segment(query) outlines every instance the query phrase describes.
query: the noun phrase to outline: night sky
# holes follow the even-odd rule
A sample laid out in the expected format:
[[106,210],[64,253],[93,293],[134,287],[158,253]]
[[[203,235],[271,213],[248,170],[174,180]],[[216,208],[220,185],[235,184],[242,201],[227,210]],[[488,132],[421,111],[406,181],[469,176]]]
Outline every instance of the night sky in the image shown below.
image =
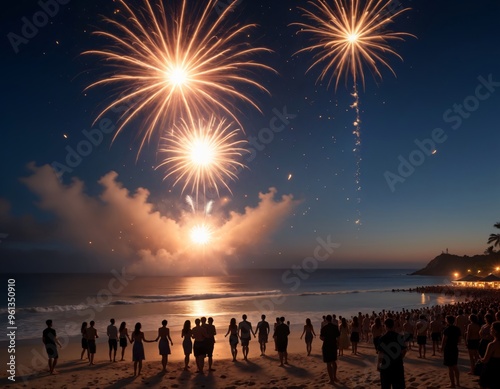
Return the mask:
[[[139,270],[147,249],[157,258],[147,263],[149,267],[174,268],[195,250],[208,268],[253,267],[289,267],[312,255],[320,238],[340,245],[321,267],[420,267],[445,250],[458,255],[481,254],[487,247],[486,240],[498,221],[500,118],[500,1],[402,1],[403,6],[412,8],[390,25],[391,30],[408,32],[417,36],[391,45],[405,60],[386,56],[397,76],[381,66],[382,80],[375,78],[367,69],[365,89],[360,85],[361,129],[361,190],[356,192],[353,123],[351,84],[341,80],[337,89],[317,81],[321,66],[305,72],[312,63],[312,53],[293,54],[310,43],[308,36],[289,24],[303,20],[298,6],[308,6],[306,1],[241,0],[229,18],[235,22],[258,24],[247,39],[253,44],[271,49],[272,53],[260,55],[257,60],[274,68],[278,74],[259,72],[254,78],[269,90],[270,96],[251,88],[245,89],[259,105],[262,114],[247,104],[236,102],[235,110],[248,136],[266,139],[251,161],[241,159],[249,167],[240,173],[236,182],[229,183],[232,194],[225,190],[214,200],[213,223],[245,216],[250,221],[228,233],[223,227],[217,234],[234,234],[236,230],[249,241],[233,240],[219,250],[199,249],[169,233],[165,242],[148,245],[149,235],[125,226],[122,210],[113,196],[127,188],[132,197],[138,188],[148,189],[149,198],[122,206],[132,213],[140,211],[180,222],[189,212],[179,185],[172,186],[174,179],[163,180],[166,171],[158,169],[157,140],[146,146],[137,160],[139,120],[127,127],[112,144],[113,133],[102,133],[102,140],[58,181],[45,165],[65,162],[69,148],[74,150],[85,137],[84,130],[115,125],[120,116],[111,112],[103,116],[109,121],[93,123],[97,116],[118,92],[111,87],[84,88],[103,77],[104,70],[98,58],[80,55],[85,51],[103,47],[106,41],[90,33],[107,27],[101,17],[112,17],[117,5],[113,1],[75,0],[63,2],[33,36],[16,46],[9,41],[9,33],[22,35],[23,24],[43,8],[35,1],[7,2],[2,13],[3,120],[0,147],[1,190],[0,197],[0,255],[13,271],[107,271],[113,266],[132,265]],[[274,117],[286,116],[284,130],[270,135],[264,130]],[[161,233],[161,224],[145,221],[152,235]],[[97,182],[105,175],[110,197],[102,199],[103,187]],[[187,260],[186,271],[199,262]],[[259,192],[268,194],[259,204]],[[426,152],[417,152],[419,141]],[[165,251],[164,262],[157,253]],[[102,240],[93,246],[88,242]],[[107,175],[113,170],[117,177]]]

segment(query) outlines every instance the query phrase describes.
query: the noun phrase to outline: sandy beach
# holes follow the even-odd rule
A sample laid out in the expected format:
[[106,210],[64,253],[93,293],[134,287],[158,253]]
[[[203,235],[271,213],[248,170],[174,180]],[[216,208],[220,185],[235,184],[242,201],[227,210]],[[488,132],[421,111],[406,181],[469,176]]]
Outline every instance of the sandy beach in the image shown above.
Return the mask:
[[[96,366],[89,366],[87,361],[80,360],[80,345],[79,338],[74,338],[61,350],[57,369],[59,374],[49,376],[46,364],[47,360],[42,344],[31,341],[19,341],[16,347],[17,365],[16,382],[8,381],[5,369],[1,375],[1,386],[7,388],[150,388],[223,388],[227,389],[248,387],[265,388],[318,388],[331,387],[321,355],[321,342],[318,337],[313,340],[311,356],[306,356],[305,345],[299,338],[302,331],[301,325],[294,325],[289,340],[289,365],[283,368],[279,366],[278,354],[274,350],[274,343],[268,343],[267,355],[261,358],[257,340],[253,339],[250,344],[249,362],[243,361],[240,346],[237,363],[231,361],[229,345],[224,335],[226,328],[218,328],[219,333],[214,352],[214,371],[203,375],[197,374],[193,356],[190,361],[191,371],[183,371],[183,358],[180,338],[177,333],[172,332],[174,342],[166,373],[161,373],[161,364],[156,343],[146,343],[145,348],[146,355],[141,376],[133,378],[133,364],[131,360],[131,347],[126,348],[125,361],[117,362],[109,362],[106,335],[102,336],[97,345]],[[359,346],[359,355],[355,356],[347,349],[338,361],[338,383],[333,387],[342,388],[380,388],[379,375],[376,369],[376,355],[371,343],[361,342]],[[417,349],[409,351],[405,359],[405,375],[408,388],[446,388],[449,384],[447,368],[443,364],[441,354],[432,357],[432,346],[427,345],[428,359],[419,359]],[[467,375],[469,364],[467,352],[462,342],[460,346],[459,363],[461,388],[478,388],[477,377]],[[156,332],[147,330],[145,334],[147,339],[154,339]],[[6,350],[6,342],[0,344],[2,350]],[[6,353],[2,352],[2,363],[4,363]]]

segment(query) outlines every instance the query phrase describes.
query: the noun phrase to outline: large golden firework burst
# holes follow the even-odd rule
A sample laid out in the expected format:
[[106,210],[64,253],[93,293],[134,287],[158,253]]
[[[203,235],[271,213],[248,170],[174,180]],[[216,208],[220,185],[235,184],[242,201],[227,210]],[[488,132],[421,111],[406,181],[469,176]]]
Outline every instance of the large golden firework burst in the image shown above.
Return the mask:
[[298,22],[292,24],[301,27],[300,32],[312,34],[313,43],[297,52],[315,51],[314,61],[308,70],[322,63],[323,67],[318,80],[324,80],[330,72],[329,86],[334,78],[336,89],[340,79],[344,77],[347,83],[350,75],[355,85],[360,80],[365,85],[365,67],[369,68],[375,76],[382,78],[378,65],[382,65],[395,74],[392,68],[384,57],[388,54],[403,58],[388,44],[392,41],[403,40],[405,36],[415,36],[405,32],[391,32],[386,28],[397,17],[410,9],[404,8],[395,11],[391,11],[392,0],[366,0],[362,6],[363,0],[331,0],[332,5],[326,0],[308,1],[313,10],[300,8],[310,23]]
[[142,135],[139,153],[146,142],[150,141],[155,132],[170,128],[180,119],[195,123],[198,116],[208,116],[216,111],[228,116],[237,122],[235,103],[241,101],[248,103],[260,111],[254,99],[242,91],[242,86],[251,86],[266,92],[266,88],[252,78],[257,70],[275,70],[254,60],[255,55],[270,51],[266,48],[249,46],[246,36],[255,25],[251,24],[229,24],[225,22],[237,2],[232,2],[217,16],[215,10],[218,0],[207,0],[202,7],[198,2],[183,0],[179,5],[169,4],[168,11],[161,0],[142,0],[142,7],[133,10],[124,0],[118,2],[121,19],[105,19],[109,25],[109,31],[98,31],[94,33],[108,39],[111,44],[103,49],[90,50],[83,53],[99,56],[112,70],[111,74],[92,84],[88,88],[111,83],[122,93],[101,112],[97,120],[109,110],[128,104],[128,109],[123,113],[122,122],[116,132],[115,137],[134,119],[141,115],[144,125],[139,126],[138,134]]

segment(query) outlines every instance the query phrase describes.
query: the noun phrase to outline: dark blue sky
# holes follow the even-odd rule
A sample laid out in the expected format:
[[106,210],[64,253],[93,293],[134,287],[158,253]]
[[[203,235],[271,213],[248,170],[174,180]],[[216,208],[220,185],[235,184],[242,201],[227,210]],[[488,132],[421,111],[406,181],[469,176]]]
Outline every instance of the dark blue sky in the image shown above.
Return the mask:
[[[251,41],[275,51],[258,58],[278,71],[279,75],[261,73],[256,77],[272,95],[249,91],[262,109],[262,114],[245,104],[238,104],[239,116],[248,136],[258,137],[276,114],[285,110],[290,114],[289,124],[265,145],[231,186],[233,194],[222,193],[232,199],[226,213],[256,206],[259,193],[275,187],[279,195],[290,194],[300,201],[286,218],[251,255],[243,252],[235,254],[238,264],[289,266],[312,254],[318,237],[329,237],[340,245],[326,266],[419,267],[446,248],[459,255],[483,253],[494,223],[498,222],[500,118],[500,3],[496,1],[403,1],[402,5],[413,8],[390,25],[393,30],[408,32],[417,36],[392,45],[405,60],[387,57],[398,78],[382,67],[383,80],[375,80],[368,70],[365,89],[361,91],[361,192],[356,193],[354,143],[350,89],[342,80],[337,90],[316,82],[320,67],[304,73],[312,62],[311,54],[292,55],[307,44],[309,39],[288,24],[302,20],[297,6],[308,6],[306,1],[241,0],[231,17],[238,21],[260,25],[252,31]],[[112,16],[115,2],[70,0],[46,20],[42,19],[37,32],[15,48],[9,41],[9,33],[21,35],[24,20],[31,20],[42,9],[36,1],[9,2],[2,13],[2,64],[4,79],[2,134],[0,149],[2,185],[0,191],[0,233],[10,234],[0,245],[3,254],[27,264],[41,254],[53,256],[68,268],[67,253],[86,255],[54,234],[38,232],[64,229],[64,222],[53,212],[42,211],[37,204],[39,198],[18,178],[32,175],[26,164],[33,161],[37,166],[66,161],[68,146],[76,148],[103,107],[114,95],[112,88],[83,89],[103,75],[97,59],[80,55],[83,51],[100,47],[104,42],[89,33],[104,26],[101,15]],[[171,215],[182,202],[180,187],[172,187],[173,180],[163,180],[164,172],[152,169],[158,162],[155,143],[145,149],[136,163],[138,145],[132,125],[111,145],[112,134],[104,134],[102,141],[69,172],[63,174],[63,182],[68,185],[75,176],[84,182],[87,195],[97,196],[102,191],[97,181],[111,170],[118,172],[118,181],[131,191],[141,186],[151,191],[149,200],[163,215]],[[433,156],[416,152],[418,140],[428,144],[433,135],[437,141]],[[414,160],[416,167],[401,167],[401,160]],[[355,225],[358,209],[361,214],[362,226]],[[108,114],[109,123],[115,123],[119,117]]]

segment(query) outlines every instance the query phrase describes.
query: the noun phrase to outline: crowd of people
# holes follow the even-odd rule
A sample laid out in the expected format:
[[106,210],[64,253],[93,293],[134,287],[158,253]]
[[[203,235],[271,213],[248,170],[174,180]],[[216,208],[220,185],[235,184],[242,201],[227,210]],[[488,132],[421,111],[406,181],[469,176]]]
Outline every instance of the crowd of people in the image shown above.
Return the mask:
[[[349,319],[333,314],[325,315],[320,325],[319,336],[322,342],[322,355],[331,384],[337,381],[337,360],[350,348],[352,355],[358,355],[358,342],[367,342],[373,345],[374,352],[378,354],[378,367],[382,388],[405,388],[404,358],[408,350],[418,349],[418,358],[427,359],[427,345],[432,345],[432,356],[442,352],[443,364],[447,367],[451,387],[460,386],[460,373],[458,367],[459,344],[466,348],[470,361],[470,369],[467,373],[478,375],[481,388],[500,388],[500,299],[495,295],[486,296],[458,303],[408,310],[359,313]],[[232,360],[236,361],[240,344],[244,361],[248,360],[250,339],[258,338],[261,356],[266,356],[266,348],[271,336],[281,367],[288,364],[288,338],[290,334],[290,323],[283,317],[277,317],[272,327],[266,320],[266,315],[262,314],[255,330],[245,314],[237,325],[236,317],[231,319],[224,337],[228,337]],[[117,328],[112,318],[106,330],[109,348],[109,361],[115,361],[119,344],[121,348],[121,360],[123,361],[128,344],[132,344],[132,358],[134,365],[134,376],[141,374],[142,362],[145,358],[143,342],[158,342],[159,353],[162,357],[162,369],[166,371],[172,343],[167,320],[163,320],[156,339],[147,340],[141,330],[141,323],[136,323],[133,332],[129,334],[125,321]],[[190,319],[185,321],[181,333],[184,356],[184,369],[188,372],[191,354],[195,355],[196,373],[204,374],[205,361],[208,357],[208,372],[213,371],[213,353],[217,332],[212,318],[196,318],[192,327]],[[88,358],[89,365],[93,365],[98,335],[94,321],[81,323],[82,347],[80,358]],[[50,373],[54,375],[58,357],[57,346],[61,347],[50,319],[46,321],[47,327],[43,332],[43,341],[46,346]],[[317,337],[312,321],[307,317],[300,338],[305,340],[307,356],[311,354],[313,339]]]

